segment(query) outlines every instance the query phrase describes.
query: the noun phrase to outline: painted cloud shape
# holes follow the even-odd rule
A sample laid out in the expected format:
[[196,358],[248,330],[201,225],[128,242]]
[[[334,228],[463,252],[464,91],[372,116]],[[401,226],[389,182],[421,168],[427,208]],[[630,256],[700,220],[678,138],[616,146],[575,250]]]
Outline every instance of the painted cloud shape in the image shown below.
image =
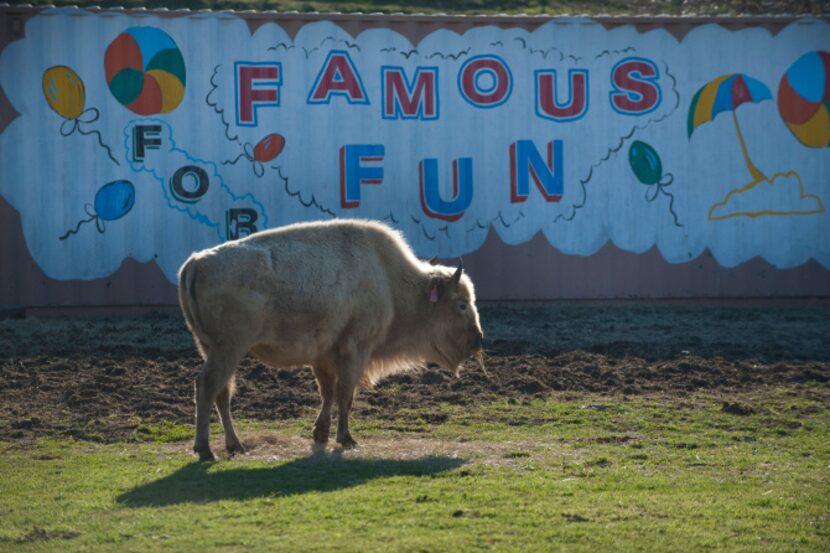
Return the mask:
[[[246,21],[229,14],[166,18],[151,15],[97,14],[75,9],[49,9],[26,21],[25,38],[9,44],[0,55],[0,84],[19,115],[0,135],[0,193],[21,212],[25,236],[34,257],[47,274],[58,279],[94,278],[113,273],[127,256],[143,262],[154,258],[171,281],[188,253],[255,230],[324,217],[361,217],[385,220],[402,230],[420,255],[458,256],[478,249],[492,228],[509,244],[523,243],[541,231],[553,246],[569,254],[590,255],[609,240],[629,251],[642,252],[656,245],[670,262],[688,261],[708,247],[728,267],[759,255],[784,268],[813,258],[830,267],[830,245],[822,237],[830,230],[826,214],[723,221],[709,221],[706,213],[743,179],[739,148],[724,116],[686,137],[687,113],[694,92],[717,75],[741,71],[772,84],[801,53],[830,48],[827,23],[816,21],[772,35],[758,28],[734,32],[712,25],[695,28],[681,42],[662,29],[643,33],[628,25],[609,30],[588,19],[555,20],[530,32],[519,28],[476,27],[461,35],[441,28],[414,44],[391,29],[371,28],[354,37],[330,21],[304,24],[293,37],[274,22],[264,23],[252,34]],[[740,111],[746,144],[767,174],[797,170],[804,185],[801,203],[828,197],[828,152],[803,148],[790,138],[771,101]],[[106,235],[84,227],[69,239],[60,240],[103,184],[128,179],[135,189],[130,213],[108,224]],[[628,150],[635,140],[651,145],[672,177],[672,212],[663,200],[652,202],[628,164]],[[790,177],[776,180],[772,197],[761,187],[745,197],[731,197],[728,210],[795,202]],[[273,135],[283,140],[266,155],[254,150]],[[784,240],[764,240],[772,232],[785,233]],[[107,58],[114,47],[131,54]],[[728,228],[740,223],[738,235]]]
[[710,212],[710,218],[717,220],[740,216],[759,217],[769,215],[786,216],[796,214],[806,215],[825,213],[824,204],[819,196],[805,193],[804,186],[799,175],[794,172],[775,174],[771,179],[762,181],[731,191],[722,202],[715,204]]

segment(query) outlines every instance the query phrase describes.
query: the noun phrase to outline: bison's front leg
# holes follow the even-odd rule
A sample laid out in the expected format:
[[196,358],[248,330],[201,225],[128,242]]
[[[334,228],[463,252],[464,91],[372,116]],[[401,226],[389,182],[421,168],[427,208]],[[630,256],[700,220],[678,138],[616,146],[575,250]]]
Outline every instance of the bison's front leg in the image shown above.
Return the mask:
[[314,441],[319,444],[326,444],[329,438],[331,423],[331,411],[335,396],[336,374],[334,370],[330,367],[322,365],[314,365],[313,370],[321,397],[322,403],[320,412],[314,424],[313,437]]
[[356,385],[356,380],[354,381],[350,378],[341,378],[338,378],[337,387],[338,415],[337,439],[336,440],[344,449],[352,449],[358,445],[349,432],[349,413],[352,406]]
[[356,386],[366,366],[366,361],[356,354],[344,356],[339,367],[336,388],[336,392],[338,407],[338,416],[337,441],[344,449],[351,449],[358,445],[349,432],[349,414],[354,398]]

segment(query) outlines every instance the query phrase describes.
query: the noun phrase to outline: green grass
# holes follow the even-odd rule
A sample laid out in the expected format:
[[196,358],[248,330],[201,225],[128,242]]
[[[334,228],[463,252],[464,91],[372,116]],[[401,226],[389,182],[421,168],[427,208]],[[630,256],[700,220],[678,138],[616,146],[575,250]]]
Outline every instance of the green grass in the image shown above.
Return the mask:
[[185,441],[191,438],[192,432],[192,428],[188,425],[178,424],[167,421],[162,421],[157,424],[153,424],[145,422],[140,422],[137,427],[134,433],[134,439],[142,441],[153,441],[163,443],[168,443],[181,441]]
[[[566,551],[826,551],[830,546],[830,412],[822,394],[808,388],[798,390],[783,388],[729,398],[753,406],[753,413],[744,417],[722,411],[722,398],[714,396],[624,399],[582,395],[520,404],[500,403],[473,407],[441,406],[446,422],[431,425],[415,412],[395,418],[355,421],[353,432],[364,443],[356,452],[311,454],[306,439],[308,419],[266,425],[240,422],[242,441],[254,444],[249,455],[207,464],[196,463],[188,453],[189,441],[177,442],[184,430],[175,425],[142,426],[134,441],[110,444],[43,439],[32,444],[0,443],[0,550],[19,551],[439,551],[445,550]],[[288,453],[273,444],[294,444]]]

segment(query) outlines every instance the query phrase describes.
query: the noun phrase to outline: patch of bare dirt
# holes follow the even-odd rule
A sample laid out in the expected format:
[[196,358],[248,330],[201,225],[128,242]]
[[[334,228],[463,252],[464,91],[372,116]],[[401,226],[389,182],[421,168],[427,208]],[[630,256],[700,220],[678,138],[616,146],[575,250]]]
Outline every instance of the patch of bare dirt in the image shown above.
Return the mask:
[[[499,442],[475,441],[458,442],[434,439],[426,437],[404,437],[386,438],[364,437],[360,440],[361,447],[346,451],[333,442],[323,447],[315,444],[305,437],[264,430],[245,432],[241,439],[246,450],[243,458],[251,460],[273,460],[311,457],[376,460],[386,459],[413,460],[435,457],[472,460],[479,464],[500,465],[515,463],[517,459],[534,458],[551,450],[556,445],[505,441]],[[168,444],[166,450],[173,454],[191,455],[190,444]],[[214,437],[210,447],[221,457],[228,457],[221,437]],[[563,447],[556,451],[560,455],[573,455]]]
[[[563,304],[488,304],[481,306],[489,378],[471,363],[458,379],[441,370],[422,370],[389,377],[373,389],[360,392],[356,406],[357,417],[376,417],[407,424],[400,410],[417,410],[426,423],[439,424],[447,418],[436,407],[444,403],[467,405],[500,398],[522,402],[560,392],[634,395],[647,394],[685,395],[701,389],[724,393],[724,411],[738,413],[749,408],[729,402],[729,393],[765,386],[784,385],[796,389],[807,382],[830,398],[830,308],[825,304],[791,306],[567,303]],[[22,439],[49,434],[105,441],[128,438],[141,423],[165,421],[190,424],[193,417],[193,380],[201,363],[179,315],[158,315],[141,318],[84,319],[29,319],[0,321],[0,439]],[[305,368],[271,368],[249,357],[239,367],[234,408],[237,417],[266,420],[296,418],[316,408],[320,399],[310,371]]]

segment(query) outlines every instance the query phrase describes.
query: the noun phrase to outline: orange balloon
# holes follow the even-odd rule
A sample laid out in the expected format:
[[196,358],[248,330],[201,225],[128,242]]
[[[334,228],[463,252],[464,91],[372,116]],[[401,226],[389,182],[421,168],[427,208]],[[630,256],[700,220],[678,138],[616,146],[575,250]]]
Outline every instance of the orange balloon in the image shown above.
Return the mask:
[[253,152],[255,160],[262,162],[268,162],[279,156],[285,145],[285,139],[280,133],[272,133],[260,141],[254,148]]

